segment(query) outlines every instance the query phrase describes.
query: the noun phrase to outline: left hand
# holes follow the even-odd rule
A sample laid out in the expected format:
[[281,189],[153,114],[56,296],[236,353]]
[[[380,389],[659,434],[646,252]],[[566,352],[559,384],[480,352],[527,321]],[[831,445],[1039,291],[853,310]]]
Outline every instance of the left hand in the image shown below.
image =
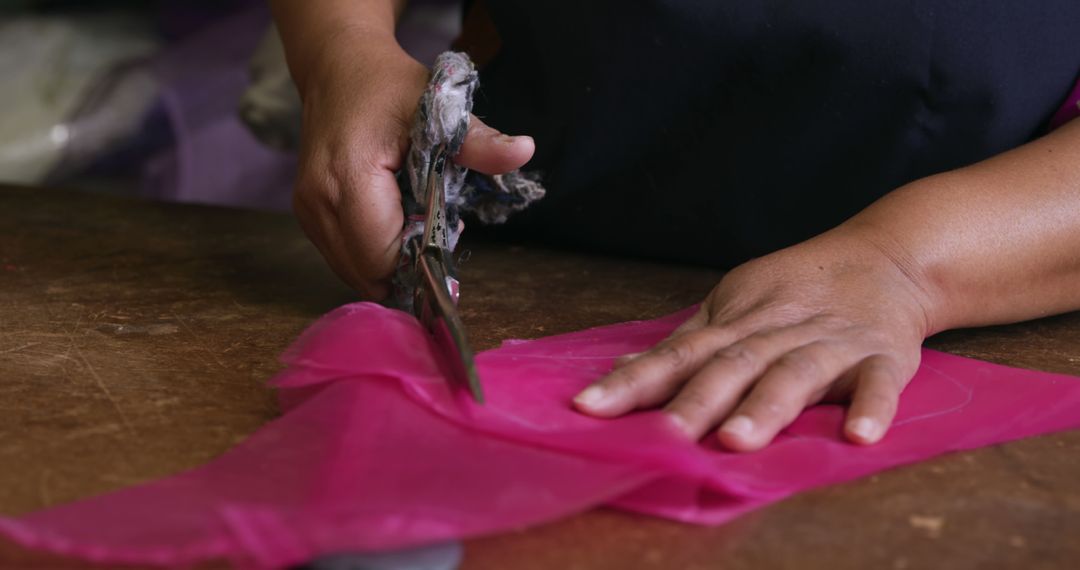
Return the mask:
[[729,272],[703,303],[699,311],[664,341],[647,352],[621,358],[612,372],[575,398],[575,407],[592,416],[611,417],[666,403],[665,412],[695,440],[719,424],[718,437],[727,448],[746,452],[764,447],[807,407],[821,401],[850,400],[844,432],[851,441],[867,445],[881,439],[894,417],[899,395],[919,366],[921,341],[933,330],[931,319],[932,296],[926,280],[900,250],[868,229],[844,225],[814,239],[749,262]]

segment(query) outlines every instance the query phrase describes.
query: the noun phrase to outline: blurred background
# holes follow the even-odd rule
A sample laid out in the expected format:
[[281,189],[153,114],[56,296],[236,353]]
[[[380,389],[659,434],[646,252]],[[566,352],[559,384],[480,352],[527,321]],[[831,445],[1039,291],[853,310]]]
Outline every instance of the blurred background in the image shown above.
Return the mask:
[[[289,209],[300,123],[300,102],[285,65],[284,55],[265,0],[93,0],[0,0],[0,178],[0,182],[32,186],[51,186],[174,201],[281,210]],[[413,0],[398,29],[399,41],[415,57],[427,65],[457,37],[462,17],[459,0]]]

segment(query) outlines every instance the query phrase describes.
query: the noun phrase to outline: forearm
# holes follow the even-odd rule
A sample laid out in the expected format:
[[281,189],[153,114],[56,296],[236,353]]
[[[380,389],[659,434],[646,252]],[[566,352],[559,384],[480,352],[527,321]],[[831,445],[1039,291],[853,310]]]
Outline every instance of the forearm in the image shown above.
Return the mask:
[[867,237],[883,249],[924,289],[928,301],[927,334],[953,328],[1012,322],[1080,309],[1080,121],[1074,121],[1051,134],[1006,153],[965,168],[920,180],[893,192],[841,226]]
[[364,45],[397,47],[394,33],[397,20],[405,6],[407,0],[270,0],[271,9],[285,48],[289,67],[297,86],[303,95],[309,73],[339,44],[356,45],[358,38],[362,38]]

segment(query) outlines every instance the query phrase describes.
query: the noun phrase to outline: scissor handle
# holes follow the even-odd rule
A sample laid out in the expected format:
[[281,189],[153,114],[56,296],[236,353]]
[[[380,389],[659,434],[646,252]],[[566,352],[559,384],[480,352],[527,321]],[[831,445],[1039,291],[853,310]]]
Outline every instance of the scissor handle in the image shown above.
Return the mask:
[[446,144],[442,144],[433,149],[425,178],[427,203],[422,252],[432,248],[448,251],[450,250],[446,215],[444,174],[447,156]]

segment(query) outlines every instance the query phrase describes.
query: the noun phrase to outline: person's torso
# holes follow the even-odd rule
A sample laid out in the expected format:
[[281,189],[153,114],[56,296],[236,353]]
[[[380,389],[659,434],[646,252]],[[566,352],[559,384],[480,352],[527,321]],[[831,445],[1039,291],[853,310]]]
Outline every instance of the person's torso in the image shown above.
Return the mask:
[[534,135],[538,152],[529,167],[544,171],[549,197],[511,223],[518,233],[574,247],[728,266],[811,237],[841,222],[887,192],[917,178],[969,164],[1015,147],[1039,135],[1080,73],[1080,1],[1060,0],[1042,2],[951,0],[688,1],[684,0],[547,2],[487,0],[501,39],[501,50],[483,71],[476,113],[507,133]]

